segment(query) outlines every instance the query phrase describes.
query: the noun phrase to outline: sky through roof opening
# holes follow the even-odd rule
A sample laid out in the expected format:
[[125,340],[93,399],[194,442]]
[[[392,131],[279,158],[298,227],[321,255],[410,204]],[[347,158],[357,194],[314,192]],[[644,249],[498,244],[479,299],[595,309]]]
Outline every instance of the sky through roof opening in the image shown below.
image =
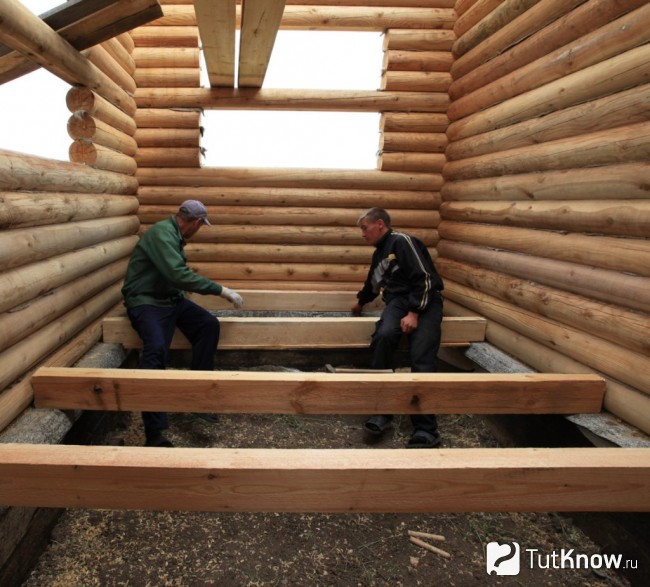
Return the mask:
[[[239,111],[211,110],[205,112],[203,121],[205,129],[202,145],[205,149],[204,166],[229,167],[291,167],[314,168],[375,169],[379,138],[379,113],[287,111]],[[378,90],[380,83],[382,60],[382,37],[380,33],[312,31],[279,31],[275,43],[263,87],[281,89]],[[204,64],[202,68],[203,85],[209,86]]]

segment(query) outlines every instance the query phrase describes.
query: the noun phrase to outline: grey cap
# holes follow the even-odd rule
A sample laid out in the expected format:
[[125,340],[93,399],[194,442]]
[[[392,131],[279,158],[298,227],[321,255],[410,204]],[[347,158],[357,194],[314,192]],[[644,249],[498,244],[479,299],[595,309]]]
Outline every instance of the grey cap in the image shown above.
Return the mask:
[[208,219],[208,213],[207,209],[203,203],[197,200],[186,200],[180,205],[179,212],[188,217],[189,218],[199,218],[203,220],[204,224],[211,225]]

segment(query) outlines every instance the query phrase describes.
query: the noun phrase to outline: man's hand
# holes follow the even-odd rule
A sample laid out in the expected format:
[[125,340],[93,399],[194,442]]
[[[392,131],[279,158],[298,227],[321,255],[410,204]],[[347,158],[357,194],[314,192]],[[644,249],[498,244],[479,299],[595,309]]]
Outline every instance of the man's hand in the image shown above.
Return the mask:
[[360,315],[362,312],[362,308],[363,306],[358,302],[352,306],[351,310],[354,315]]
[[243,305],[243,299],[241,295],[235,291],[230,289],[224,286],[220,295],[232,303],[236,309],[240,309]]
[[417,329],[418,325],[419,314],[413,312],[409,312],[401,321],[400,325],[403,333],[409,334]]

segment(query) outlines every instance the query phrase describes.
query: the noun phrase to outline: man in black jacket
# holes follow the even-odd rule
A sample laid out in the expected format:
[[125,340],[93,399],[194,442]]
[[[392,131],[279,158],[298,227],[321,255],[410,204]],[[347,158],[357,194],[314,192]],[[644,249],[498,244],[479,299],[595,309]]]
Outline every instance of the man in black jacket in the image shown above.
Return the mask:
[[[363,306],[381,294],[385,307],[375,329],[371,344],[373,370],[392,368],[394,354],[404,333],[408,336],[412,372],[435,372],[440,343],[443,299],[441,294],[443,283],[435,268],[426,246],[419,240],[409,235],[392,230],[390,215],[383,208],[371,208],[362,214],[357,223],[361,229],[363,238],[375,248],[367,278],[362,289],[357,293],[357,301],[352,308],[353,313],[360,314]],[[411,415],[414,431],[407,445],[408,448],[433,448],[440,444],[436,415]],[[374,415],[364,423],[364,430],[370,435],[379,436],[391,426],[392,415]]]

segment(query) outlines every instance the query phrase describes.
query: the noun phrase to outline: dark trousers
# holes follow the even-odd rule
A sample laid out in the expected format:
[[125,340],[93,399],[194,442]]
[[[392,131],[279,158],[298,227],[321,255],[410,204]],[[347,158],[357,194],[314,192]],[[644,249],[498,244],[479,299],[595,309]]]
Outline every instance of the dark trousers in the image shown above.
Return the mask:
[[[127,313],[132,325],[143,341],[143,350],[139,367],[145,369],[166,369],[172,338],[176,327],[186,336],[192,346],[191,370],[215,370],[215,354],[219,339],[220,325],[217,318],[193,302],[183,298],[178,304],[172,307],[162,307],[150,305],[143,305],[127,310]],[[146,436],[152,436],[169,427],[167,414],[163,412],[142,412]]]
[[[411,364],[411,371],[423,373],[436,372],[437,356],[441,340],[441,326],[443,306],[442,295],[435,292],[433,301],[427,310],[419,315],[417,329],[408,335],[409,349]],[[394,369],[394,356],[403,335],[400,324],[401,320],[409,311],[407,297],[398,297],[388,301],[376,326],[370,346],[372,353],[371,368],[376,369]],[[416,414],[411,416],[411,421],[415,430],[422,430],[432,433],[437,432],[437,420],[435,415],[426,415]]]

